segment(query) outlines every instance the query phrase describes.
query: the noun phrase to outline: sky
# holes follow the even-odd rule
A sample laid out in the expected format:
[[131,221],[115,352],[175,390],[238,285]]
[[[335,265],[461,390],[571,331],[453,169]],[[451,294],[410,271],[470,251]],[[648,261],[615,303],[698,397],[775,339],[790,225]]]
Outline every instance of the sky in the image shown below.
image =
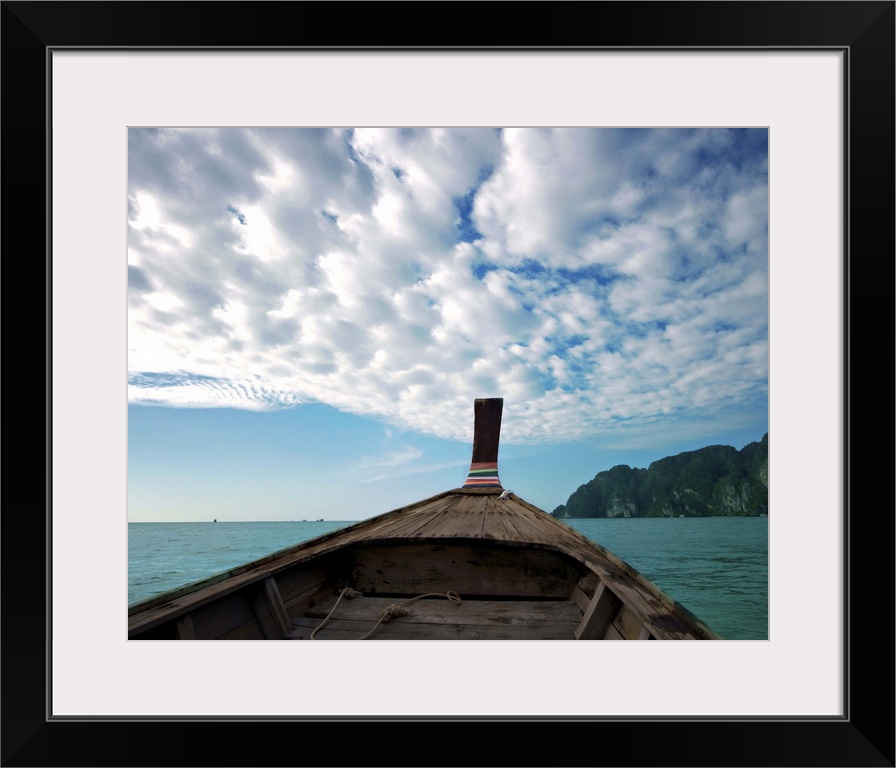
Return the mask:
[[718,443],[741,448],[768,432],[768,133],[766,129],[438,128],[226,128],[130,128],[128,136],[128,519],[132,522],[172,521],[361,520],[463,485],[471,459],[475,398],[504,398],[498,469],[503,486],[549,513],[599,472],[620,464],[643,468],[664,457]]

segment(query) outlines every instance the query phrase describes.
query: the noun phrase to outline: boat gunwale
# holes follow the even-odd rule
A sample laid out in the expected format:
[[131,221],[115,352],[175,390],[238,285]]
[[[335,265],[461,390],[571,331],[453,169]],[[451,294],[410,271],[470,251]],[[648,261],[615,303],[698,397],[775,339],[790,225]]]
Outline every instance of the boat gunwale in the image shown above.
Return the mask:
[[546,516],[554,523],[561,527],[587,547],[596,550],[617,567],[621,569],[631,578],[661,601],[666,607],[674,612],[682,615],[713,639],[723,639],[719,635],[688,609],[669,595],[630,564],[597,542],[587,537],[563,521],[550,515],[512,493],[511,496],[521,505],[535,512]]
[[382,535],[362,536],[365,529],[374,528],[386,520],[455,494],[493,496],[503,492],[499,487],[449,490],[283,549],[206,579],[171,590],[129,607],[129,634],[144,632],[267,578],[342,550],[372,546],[437,545],[441,544],[530,549],[557,552],[579,563],[603,581],[608,577],[617,577],[612,568],[619,570],[668,610],[682,619],[697,634],[713,639],[722,639],[688,609],[673,599],[636,569],[598,543],[589,539],[568,525],[527,502],[511,492],[509,499],[554,525],[564,536],[557,542],[534,541],[484,536],[394,536]]
[[[147,602],[133,605],[129,610],[129,633],[139,629],[141,633],[270,577],[337,552],[376,546],[444,545],[449,546],[461,545],[549,551],[569,557],[594,573],[593,568],[573,551],[545,543],[481,537],[440,537],[411,535],[399,537],[378,536],[333,542],[330,546],[303,553],[289,551],[280,557],[271,555],[240,568],[240,573],[225,572],[177,590],[159,595]],[[301,544],[319,544],[324,543],[318,538]],[[144,613],[148,616],[146,622],[140,622],[138,617]],[[186,599],[184,603],[175,603],[180,598]],[[289,556],[293,554],[301,554],[296,559]]]
[[385,517],[397,516],[413,508],[436,501],[449,495],[453,491],[445,491],[412,504],[406,505],[321,535],[286,547],[219,573],[166,591],[129,605],[127,615],[132,616],[183,596],[193,593],[231,578],[236,578],[250,571],[256,571],[263,566],[274,561],[320,544],[330,539],[344,536],[382,522]]

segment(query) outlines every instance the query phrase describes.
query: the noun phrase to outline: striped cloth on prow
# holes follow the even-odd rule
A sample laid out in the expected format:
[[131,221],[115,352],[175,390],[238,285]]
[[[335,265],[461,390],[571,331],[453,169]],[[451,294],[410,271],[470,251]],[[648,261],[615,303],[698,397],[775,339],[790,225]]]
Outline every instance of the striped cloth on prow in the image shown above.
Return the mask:
[[485,487],[502,487],[498,475],[498,466],[497,462],[472,462],[470,469],[464,488]]

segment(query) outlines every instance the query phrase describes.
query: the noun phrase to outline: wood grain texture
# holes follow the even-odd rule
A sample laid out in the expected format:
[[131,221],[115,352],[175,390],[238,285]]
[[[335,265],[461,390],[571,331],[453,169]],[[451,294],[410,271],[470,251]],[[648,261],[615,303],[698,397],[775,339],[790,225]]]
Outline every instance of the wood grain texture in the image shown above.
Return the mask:
[[[718,639],[704,624],[619,558],[513,493],[500,500],[501,488],[460,488],[436,495],[283,550],[197,584],[173,591],[129,608],[129,638],[187,638],[191,622],[196,637],[281,637],[293,635],[292,622],[331,598],[346,585],[376,595],[408,595],[453,590],[470,598],[558,598],[568,602],[580,615],[590,609],[599,590],[607,602],[594,605],[595,627],[604,625],[603,612],[616,600],[625,610],[612,615],[607,633],[634,640],[646,634],[655,639]],[[585,635],[600,634],[584,624]],[[470,636],[457,630],[456,637]]]
[[474,432],[472,458],[472,462],[497,462],[503,409],[503,398],[481,398],[474,401]]
[[575,638],[579,640],[589,640],[604,639],[610,627],[613,620],[619,611],[622,603],[617,596],[603,584],[600,584],[582,617],[581,621],[574,633]]

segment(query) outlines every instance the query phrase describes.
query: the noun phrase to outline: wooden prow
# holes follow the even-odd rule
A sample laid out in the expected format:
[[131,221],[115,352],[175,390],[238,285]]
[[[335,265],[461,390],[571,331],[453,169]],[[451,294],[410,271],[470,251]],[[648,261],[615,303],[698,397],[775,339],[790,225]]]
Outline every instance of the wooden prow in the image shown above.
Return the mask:
[[498,453],[503,405],[503,398],[484,398],[474,400],[474,429],[473,450],[470,471],[463,488],[502,488],[498,475]]

